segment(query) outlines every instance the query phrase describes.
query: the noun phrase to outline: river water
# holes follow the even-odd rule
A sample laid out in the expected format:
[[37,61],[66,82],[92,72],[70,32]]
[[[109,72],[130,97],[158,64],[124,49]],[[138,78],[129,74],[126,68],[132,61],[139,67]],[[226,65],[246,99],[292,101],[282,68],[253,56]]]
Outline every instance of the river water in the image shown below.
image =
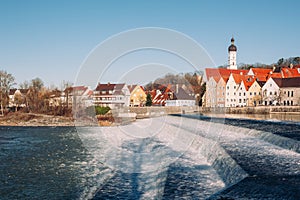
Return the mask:
[[234,119],[218,117],[214,118],[196,115],[169,116],[140,120],[129,125],[112,127],[0,127],[0,199],[173,199],[300,199],[300,126],[298,122],[271,121],[247,119]]

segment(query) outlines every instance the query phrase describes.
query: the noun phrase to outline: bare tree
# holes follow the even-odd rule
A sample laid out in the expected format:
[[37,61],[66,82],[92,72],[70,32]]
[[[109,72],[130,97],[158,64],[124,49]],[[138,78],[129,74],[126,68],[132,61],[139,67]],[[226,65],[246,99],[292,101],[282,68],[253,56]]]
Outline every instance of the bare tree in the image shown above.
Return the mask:
[[9,92],[13,85],[15,85],[15,78],[10,74],[5,71],[0,70],[0,96],[1,112],[2,116],[3,114],[3,108],[7,106],[9,102]]
[[25,99],[21,93],[16,93],[15,92],[14,97],[15,111],[17,111],[21,104],[23,104]]
[[41,107],[41,101],[43,101],[43,99],[41,97],[41,91],[43,87],[43,81],[39,78],[34,78],[36,79],[32,79],[29,87],[29,91],[27,95],[29,107],[30,112],[31,111],[38,111]]
[[19,88],[22,89],[29,89],[30,83],[28,81],[24,81],[24,82],[19,84]]
[[70,82],[68,81],[63,81],[61,85],[61,90],[64,91],[65,95],[65,99],[64,106],[65,104],[68,110],[69,104],[70,93],[72,92],[72,85],[74,85]]

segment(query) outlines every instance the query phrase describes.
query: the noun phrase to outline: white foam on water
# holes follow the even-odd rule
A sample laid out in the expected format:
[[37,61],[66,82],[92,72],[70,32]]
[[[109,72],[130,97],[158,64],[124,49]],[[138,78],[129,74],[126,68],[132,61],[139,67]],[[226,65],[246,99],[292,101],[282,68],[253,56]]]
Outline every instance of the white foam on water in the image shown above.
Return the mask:
[[[203,155],[199,152],[203,148],[203,140],[199,141],[199,136],[193,133],[172,125],[167,121],[174,118],[164,117],[159,117],[150,119],[137,121],[138,122],[124,126],[104,127],[78,127],[78,132],[83,143],[93,158],[93,163],[99,163],[103,164],[109,168],[109,172],[98,175],[99,170],[94,169],[90,176],[89,180],[96,181],[85,190],[83,197],[90,197],[94,195],[97,190],[108,179],[112,176],[114,171],[120,171],[126,173],[139,173],[137,180],[140,189],[143,190],[143,197],[147,199],[150,198],[158,199],[162,197],[168,169],[170,165],[177,162],[183,156],[186,158],[184,163],[189,163],[190,166],[199,166],[203,165],[208,166],[206,170],[201,170],[197,176],[198,186],[202,188],[202,191],[206,191],[206,196],[216,192],[221,189],[224,188],[225,184],[220,176]],[[147,190],[147,185],[155,185],[155,189]],[[175,120],[179,123],[181,123],[179,119]]]

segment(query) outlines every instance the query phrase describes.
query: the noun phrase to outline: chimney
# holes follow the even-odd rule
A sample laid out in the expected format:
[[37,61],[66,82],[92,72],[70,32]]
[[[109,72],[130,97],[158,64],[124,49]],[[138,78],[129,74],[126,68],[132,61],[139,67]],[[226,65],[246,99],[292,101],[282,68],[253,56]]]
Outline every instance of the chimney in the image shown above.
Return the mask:
[[107,84],[109,87],[110,83],[110,82],[108,82]]
[[291,62],[290,67],[292,70],[293,68],[293,64]]
[[274,72],[276,68],[274,64],[273,67],[273,72]]
[[178,84],[176,84],[176,93],[178,93]]

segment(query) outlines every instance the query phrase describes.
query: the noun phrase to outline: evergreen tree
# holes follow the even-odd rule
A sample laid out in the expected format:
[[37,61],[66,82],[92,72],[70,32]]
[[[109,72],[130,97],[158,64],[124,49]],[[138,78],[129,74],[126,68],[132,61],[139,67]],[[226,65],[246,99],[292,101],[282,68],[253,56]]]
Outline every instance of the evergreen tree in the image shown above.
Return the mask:
[[148,93],[146,99],[146,106],[152,106],[152,98],[150,93]]

